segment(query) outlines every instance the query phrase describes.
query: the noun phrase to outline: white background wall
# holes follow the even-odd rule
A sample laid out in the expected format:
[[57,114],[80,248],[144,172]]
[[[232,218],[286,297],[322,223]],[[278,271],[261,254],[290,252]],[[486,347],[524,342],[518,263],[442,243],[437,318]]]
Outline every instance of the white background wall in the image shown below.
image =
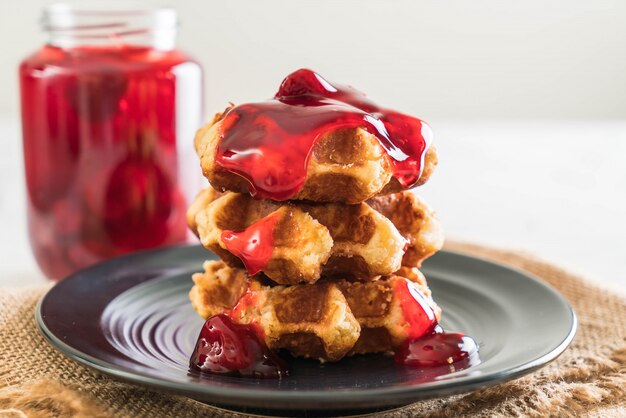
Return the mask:
[[[224,1],[178,0],[169,2],[178,9],[182,23],[179,44],[203,62],[207,77],[207,112],[221,109],[227,100],[239,102],[273,95],[281,76],[301,66],[311,67],[332,79],[348,82],[364,90],[377,100],[433,121],[452,118],[509,119],[543,118],[626,118],[626,2],[622,0],[526,0],[522,1],[466,0],[439,1],[433,0],[230,0]],[[48,1],[32,0],[2,0],[0,8],[0,34],[2,41],[0,60],[0,113],[15,113],[17,109],[16,71],[19,60],[42,43],[45,38],[38,25],[41,9]],[[76,3],[111,3],[102,0]]]
[[[182,21],[179,44],[204,64],[206,79],[206,114],[222,109],[227,101],[241,102],[271,97],[283,76],[298,67],[311,67],[332,80],[354,84],[380,103],[423,117],[433,125],[442,163],[432,180],[420,191],[438,211],[450,237],[530,251],[602,282],[626,289],[626,47],[626,1],[525,0],[521,1],[476,0],[472,1],[364,0],[270,0],[204,1],[173,0]],[[17,73],[18,61],[45,41],[37,23],[44,0],[1,1],[0,6],[0,180],[0,284],[29,282],[36,274],[25,233],[23,172],[18,118]]]

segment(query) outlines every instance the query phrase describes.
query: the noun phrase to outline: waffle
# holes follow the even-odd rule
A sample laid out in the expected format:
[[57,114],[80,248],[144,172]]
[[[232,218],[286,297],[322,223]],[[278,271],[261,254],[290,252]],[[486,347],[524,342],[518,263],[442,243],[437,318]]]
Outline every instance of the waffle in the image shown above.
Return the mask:
[[240,231],[269,216],[278,216],[273,235],[274,241],[272,254],[262,271],[275,282],[282,284],[314,283],[323,275],[351,273],[358,276],[374,278],[378,276],[392,273],[400,268],[406,241],[390,221],[364,203],[349,206],[338,204],[313,205],[301,203],[280,203],[269,200],[257,200],[247,195],[230,192],[219,196],[209,189],[200,193],[191,207],[188,216],[190,226],[199,236],[203,246],[219,255],[224,261],[233,266],[242,266],[241,260],[227,250],[221,234],[225,230]]
[[322,275],[344,274],[351,273],[360,277],[374,277],[392,273],[402,265],[419,267],[422,261],[440,249],[443,244],[443,236],[439,222],[434,213],[423,200],[409,192],[380,196],[358,205],[325,204],[317,205],[298,203],[283,204],[265,200],[255,200],[248,196],[229,192],[221,193],[209,187],[199,193],[187,213],[188,226],[200,237],[203,245],[234,267],[243,265],[239,259],[227,251],[221,239],[221,230],[241,230],[265,216],[277,211],[285,219],[276,226],[275,233],[277,246],[272,258],[264,270],[265,274],[280,284],[313,283]]
[[419,337],[409,323],[410,319],[405,316],[403,304],[410,303],[403,300],[398,289],[405,285],[422,294],[426,312],[440,319],[441,311],[433,301],[424,277],[417,268],[404,267],[395,274],[371,282],[356,282],[339,278],[322,280],[314,285],[306,284],[290,286],[269,286],[261,275],[250,277],[244,270],[230,267],[222,261],[208,261],[204,263],[204,272],[193,274],[194,285],[190,292],[190,299],[195,310],[204,318],[227,312],[236,322],[245,324],[256,323],[263,331],[266,344],[273,350],[286,349],[295,356],[334,361],[353,354],[391,352],[407,339]]
[[[353,204],[362,202],[374,196],[402,191],[404,187],[392,176],[392,169],[388,157],[375,136],[360,128],[356,128],[329,133],[321,137],[316,143],[309,159],[305,183],[300,191],[290,199]],[[198,131],[195,138],[195,145],[201,164],[204,175],[216,189],[223,191],[227,190],[242,193],[249,193],[249,182],[239,175],[225,169],[215,162],[216,149],[221,136],[221,120],[230,108],[224,112],[215,116],[212,121]],[[436,149],[431,145],[425,154],[422,173],[416,185],[424,184],[433,172],[438,160]]]
[[434,211],[419,197],[413,193],[407,191],[388,195],[378,196],[367,201],[370,206],[391,221],[402,235],[408,242],[402,261],[402,266],[413,266],[420,267],[423,260],[429,257],[441,249],[444,243],[444,237],[441,225]]

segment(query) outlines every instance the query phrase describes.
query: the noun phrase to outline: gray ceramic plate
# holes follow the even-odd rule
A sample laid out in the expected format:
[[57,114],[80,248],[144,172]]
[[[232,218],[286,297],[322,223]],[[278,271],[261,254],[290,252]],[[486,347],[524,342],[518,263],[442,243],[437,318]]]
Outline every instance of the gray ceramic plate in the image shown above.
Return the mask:
[[575,334],[576,318],[570,306],[556,291],[524,273],[483,260],[445,251],[440,252],[425,263],[423,269],[435,297],[444,312],[442,323],[445,329],[471,335],[480,345],[481,364],[451,374],[447,369],[423,369],[398,366],[389,358],[382,355],[355,356],[333,364],[320,364],[316,361],[290,359],[291,376],[282,380],[257,380],[246,378],[219,376],[202,377],[188,371],[188,360],[203,322],[194,312],[187,299],[191,273],[200,270],[203,260],[215,257],[202,248],[195,246],[171,248],[135,254],[103,263],[77,273],[56,285],[40,302],[37,312],[37,321],[43,333],[53,346],[78,362],[123,380],[235,408],[263,408],[301,410],[338,410],[392,407],[422,399],[469,391],[500,383],[533,371],[553,360],[565,350]]

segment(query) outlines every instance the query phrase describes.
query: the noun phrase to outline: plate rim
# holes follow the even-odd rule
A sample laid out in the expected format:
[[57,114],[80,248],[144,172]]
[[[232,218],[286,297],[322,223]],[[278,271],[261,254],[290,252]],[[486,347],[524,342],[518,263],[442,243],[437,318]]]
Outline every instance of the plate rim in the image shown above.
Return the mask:
[[[46,299],[54,289],[76,275],[85,273],[95,267],[100,267],[113,263],[122,263],[127,259],[179,249],[198,247],[198,245],[179,245],[152,250],[146,250],[115,258],[95,265],[71,275],[53,286],[38,301],[35,312],[35,319],[40,332],[53,348],[68,358],[85,366],[126,382],[154,388],[167,392],[181,394],[199,400],[206,400],[234,406],[259,406],[259,399],[263,398],[263,403],[284,402],[272,406],[273,409],[286,410],[297,408],[302,405],[318,405],[316,409],[354,409],[354,403],[370,406],[389,405],[457,394],[497,385],[536,371],[558,358],[572,342],[578,329],[578,320],[574,310],[566,298],[558,291],[530,272],[479,256],[475,256],[455,250],[441,250],[440,252],[497,266],[514,272],[539,285],[558,299],[567,307],[571,322],[568,333],[558,345],[539,357],[515,367],[485,374],[464,377],[458,380],[430,382],[428,387],[402,386],[330,391],[315,390],[297,391],[278,391],[273,389],[255,388],[238,388],[216,386],[208,384],[195,384],[191,382],[173,382],[164,378],[155,377],[140,371],[130,371],[121,366],[92,356],[72,347],[54,334],[46,325],[41,310]],[[341,403],[353,402],[343,408]]]

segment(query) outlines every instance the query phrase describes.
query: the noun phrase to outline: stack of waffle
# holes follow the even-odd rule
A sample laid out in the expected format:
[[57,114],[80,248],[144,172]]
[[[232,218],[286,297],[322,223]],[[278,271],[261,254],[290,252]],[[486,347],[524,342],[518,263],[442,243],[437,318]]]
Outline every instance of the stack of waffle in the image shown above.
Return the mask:
[[[391,352],[408,339],[419,337],[406,298],[418,299],[438,318],[442,312],[433,301],[424,277],[418,269],[423,261],[441,248],[443,237],[439,222],[431,209],[417,195],[403,189],[393,176],[389,161],[375,137],[359,127],[325,135],[316,142],[309,161],[305,181],[294,200],[280,201],[253,198],[248,192],[248,183],[240,176],[224,169],[215,162],[215,152],[219,142],[223,115],[217,115],[212,122],[198,132],[195,143],[204,173],[212,185],[199,193],[188,211],[188,224],[204,246],[219,256],[222,260],[204,262],[204,272],[194,274],[190,298],[196,311],[204,318],[226,313],[238,323],[255,324],[261,329],[267,346],[272,349],[286,349],[296,356],[336,361],[346,356],[360,353]],[[251,241],[246,243],[250,249],[264,240],[270,243],[261,264],[245,251],[234,251],[228,240],[233,231]],[[437,152],[431,146],[425,154],[419,185],[427,180],[437,163]],[[244,234],[262,225],[268,226],[268,238],[261,233]]]

